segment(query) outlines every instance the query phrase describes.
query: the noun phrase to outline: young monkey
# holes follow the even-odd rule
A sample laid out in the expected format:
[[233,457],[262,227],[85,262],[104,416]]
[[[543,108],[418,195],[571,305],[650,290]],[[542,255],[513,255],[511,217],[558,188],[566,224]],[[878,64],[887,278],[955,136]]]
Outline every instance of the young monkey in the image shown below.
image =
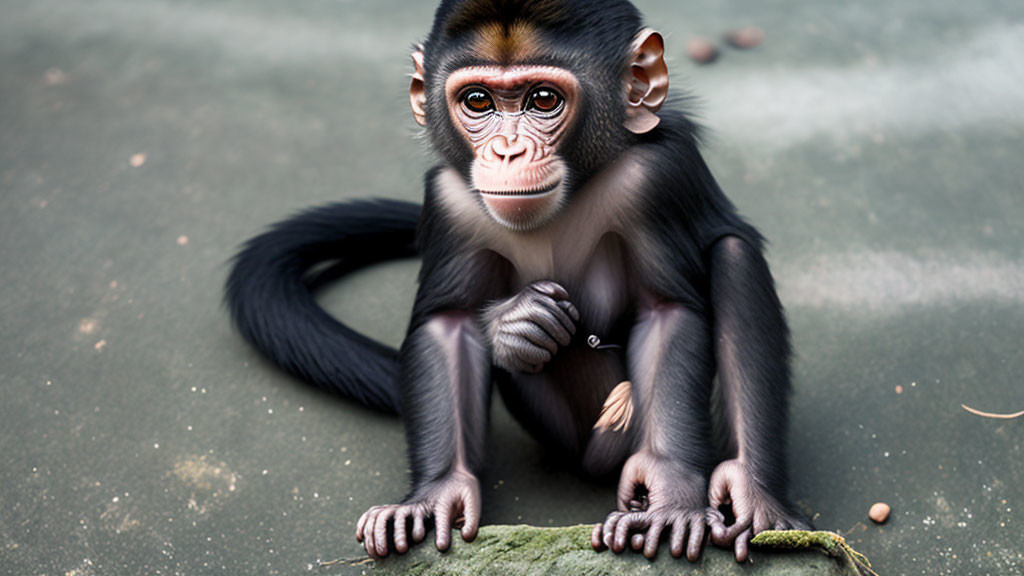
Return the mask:
[[[708,533],[716,545],[732,547],[738,562],[747,559],[749,538],[762,530],[806,527],[786,499],[787,400],[790,388],[788,331],[758,235],[724,196],[698,151],[697,126],[680,111],[665,106],[669,82],[662,35],[642,25],[638,11],[626,0],[443,0],[427,40],[413,55],[412,109],[441,162],[427,173],[423,207],[401,202],[352,202],[315,209],[284,222],[249,243],[237,259],[228,284],[228,302],[241,333],[286,370],[376,408],[401,412],[406,428],[412,488],[401,504],[371,507],[358,521],[357,537],[375,559],[422,541],[432,523],[438,550],[448,549],[453,525],[467,541],[476,535],[481,513],[479,474],[485,459],[484,439],[493,382],[513,415],[533,434],[596,477],[621,469],[616,508],[592,533],[593,548],[621,552],[631,545],[653,558],[664,536],[672,555],[697,560]],[[343,327],[314,303],[309,270],[332,259],[343,273],[373,261],[413,254],[415,229],[423,266],[408,334],[398,353]],[[717,372],[727,457],[716,465],[711,432],[711,390]],[[727,526],[723,508],[736,520]]]

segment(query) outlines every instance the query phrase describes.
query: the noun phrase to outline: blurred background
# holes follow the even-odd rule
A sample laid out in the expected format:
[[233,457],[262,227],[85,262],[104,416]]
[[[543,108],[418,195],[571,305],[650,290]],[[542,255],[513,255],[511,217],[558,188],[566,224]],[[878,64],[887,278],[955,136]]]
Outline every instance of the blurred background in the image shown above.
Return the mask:
[[[1,0],[0,21],[0,565],[4,574],[297,574],[321,561],[360,555],[353,524],[369,505],[401,499],[407,486],[404,438],[399,421],[311,390],[260,360],[232,331],[220,298],[228,262],[240,243],[272,222],[312,204],[359,197],[421,198],[422,173],[431,163],[408,109],[409,50],[428,30],[435,2],[400,0],[206,0]],[[840,532],[884,574],[1008,574],[1024,572],[1024,420],[994,420],[967,414],[960,403],[991,412],[1024,411],[1024,3],[1007,1],[868,0],[838,4],[796,0],[636,1],[667,41],[674,86],[697,96],[695,110],[709,130],[704,151],[724,190],[771,241],[769,256],[791,324],[797,356],[792,433],[792,497],[820,528]],[[495,401],[483,522],[564,525],[600,521],[613,504],[613,487],[590,484],[552,466]],[[321,298],[327,309],[374,336],[397,346],[405,332],[418,263],[406,261],[373,268],[330,288]],[[730,49],[720,38],[724,31],[749,24],[764,30],[764,43],[751,50]],[[694,36],[706,36],[721,49],[717,61],[699,66],[686,55]],[[873,525],[866,512],[878,500],[893,506],[888,524]]]

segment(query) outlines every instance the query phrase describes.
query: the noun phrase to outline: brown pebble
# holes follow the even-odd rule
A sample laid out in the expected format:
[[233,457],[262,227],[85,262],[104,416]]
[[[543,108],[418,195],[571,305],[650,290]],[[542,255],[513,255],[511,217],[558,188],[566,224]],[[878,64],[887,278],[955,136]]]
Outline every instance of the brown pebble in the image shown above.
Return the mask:
[[715,45],[711,41],[706,38],[697,36],[690,39],[687,45],[687,53],[690,58],[697,63],[706,64],[710,63],[717,59],[718,55],[718,51]]
[[884,523],[890,515],[891,510],[890,506],[882,502],[878,502],[871,506],[868,516],[874,522],[878,524]]
[[763,30],[754,26],[749,26],[731,30],[725,33],[724,38],[727,43],[735,48],[742,49],[751,49],[761,44],[764,40],[765,35]]

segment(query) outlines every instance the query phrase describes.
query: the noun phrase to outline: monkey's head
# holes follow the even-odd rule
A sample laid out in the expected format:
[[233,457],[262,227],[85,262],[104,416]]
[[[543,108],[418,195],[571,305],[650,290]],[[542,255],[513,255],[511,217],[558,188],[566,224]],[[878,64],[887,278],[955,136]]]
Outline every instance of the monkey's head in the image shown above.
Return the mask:
[[416,121],[425,126],[434,147],[447,162],[461,172],[490,215],[499,223],[516,230],[529,230],[547,223],[584,183],[623,152],[636,137],[655,128],[659,122],[657,114],[667,95],[668,79],[663,40],[659,33],[641,27],[639,12],[627,0],[443,0],[426,43],[412,54],[415,69],[411,89],[411,103]]

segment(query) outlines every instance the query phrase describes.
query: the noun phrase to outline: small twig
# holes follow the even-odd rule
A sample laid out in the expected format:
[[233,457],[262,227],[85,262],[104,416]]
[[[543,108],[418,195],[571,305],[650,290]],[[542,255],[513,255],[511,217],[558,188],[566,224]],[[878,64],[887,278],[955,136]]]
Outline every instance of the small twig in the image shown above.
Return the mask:
[[995,419],[1015,419],[1024,416],[1024,411],[1010,414],[1001,414],[984,412],[970,407],[961,403],[961,407],[966,411],[970,413],[981,417]]
[[320,561],[317,562],[317,568],[321,568],[330,567],[338,565],[351,566],[358,566],[368,564],[373,562],[373,559],[368,557],[353,557],[351,558],[342,558],[326,562]]

